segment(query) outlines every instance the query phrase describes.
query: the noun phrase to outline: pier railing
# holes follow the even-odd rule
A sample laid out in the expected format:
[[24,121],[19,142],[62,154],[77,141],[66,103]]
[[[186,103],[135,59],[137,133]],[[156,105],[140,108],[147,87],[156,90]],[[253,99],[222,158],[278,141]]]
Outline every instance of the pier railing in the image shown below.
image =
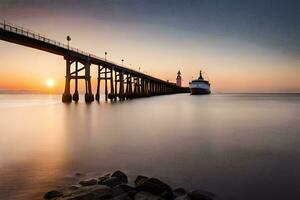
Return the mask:
[[[96,100],[100,100],[100,83],[104,81],[105,87],[105,100],[111,99],[116,101],[117,99],[122,100],[134,98],[143,97],[166,94],[170,94],[188,92],[188,88],[178,86],[174,83],[171,83],[145,74],[126,66],[120,65],[97,56],[80,50],[55,40],[49,38],[42,34],[37,33],[31,30],[15,25],[4,20],[0,21],[0,39],[6,41],[38,49],[59,55],[64,57],[66,61],[66,76],[65,89],[61,100],[64,102],[79,101],[78,86],[78,81],[82,79],[85,83],[86,88],[85,99],[88,103],[94,100],[94,96],[92,91],[92,87],[90,69],[92,64],[97,65],[98,69],[97,87],[97,91],[95,96]],[[71,80],[75,80],[75,91],[73,95],[71,95]],[[77,73],[84,69],[84,76],[79,76]],[[75,71],[71,72],[71,65],[73,65],[72,70],[75,66]],[[108,93],[108,87],[110,84],[110,93]],[[78,65],[84,66],[78,69]]]
[[[35,39],[47,43],[63,48],[67,50],[75,52],[91,58],[93,58],[108,62],[115,65],[121,65],[101,57],[95,55],[78,49],[70,46],[61,42],[51,39],[43,34],[38,33],[29,29],[19,26],[2,19],[1,21],[0,19],[0,29],[1,29],[12,32],[18,34]],[[143,73],[137,71],[127,66],[123,66],[133,71],[143,74]]]

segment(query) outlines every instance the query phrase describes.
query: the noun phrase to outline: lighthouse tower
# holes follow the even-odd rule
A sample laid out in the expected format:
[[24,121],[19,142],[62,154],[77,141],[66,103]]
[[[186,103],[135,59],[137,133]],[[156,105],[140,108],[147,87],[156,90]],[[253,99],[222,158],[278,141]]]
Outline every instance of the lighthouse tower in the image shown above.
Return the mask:
[[182,81],[180,69],[177,74],[176,83],[176,85],[181,87],[182,83]]

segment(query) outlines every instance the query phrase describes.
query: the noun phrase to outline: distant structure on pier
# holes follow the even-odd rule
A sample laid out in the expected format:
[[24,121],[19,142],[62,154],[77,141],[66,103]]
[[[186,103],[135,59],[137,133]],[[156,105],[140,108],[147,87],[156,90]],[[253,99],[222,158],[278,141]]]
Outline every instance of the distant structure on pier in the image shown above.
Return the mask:
[[182,83],[182,81],[180,69],[177,74],[176,83],[177,86],[181,87]]

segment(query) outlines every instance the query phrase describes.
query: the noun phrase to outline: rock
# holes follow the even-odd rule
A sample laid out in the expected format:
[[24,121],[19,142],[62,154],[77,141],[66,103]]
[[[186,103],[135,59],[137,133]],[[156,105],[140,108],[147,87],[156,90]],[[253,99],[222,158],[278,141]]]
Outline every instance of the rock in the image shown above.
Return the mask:
[[144,191],[149,192],[156,195],[160,196],[167,200],[173,199],[173,193],[171,187],[165,183],[155,178],[150,178],[140,184],[136,187],[137,191]]
[[78,176],[76,177],[81,176],[82,176],[82,174],[78,172],[74,174],[76,175],[74,176]]
[[98,178],[98,184],[103,184],[104,181],[110,178],[110,174],[107,174]]
[[130,200],[134,199],[127,194],[125,193],[120,195],[119,195],[112,198],[112,200]]
[[187,191],[183,188],[177,188],[173,190],[174,198],[188,194],[187,193]]
[[212,193],[206,191],[200,190],[197,190],[190,192],[186,195],[192,200],[211,200],[215,199],[215,195]]
[[122,184],[117,186],[113,188],[112,189],[113,199],[116,200],[132,200],[136,192],[134,187],[129,186],[129,185]]
[[104,185],[95,185],[93,186],[89,186],[81,188],[59,199],[60,200],[104,200],[111,199],[112,197],[112,192],[110,188]]
[[79,184],[83,186],[90,186],[95,185],[99,182],[98,181],[97,179],[90,179],[88,180],[80,181]]
[[128,179],[126,174],[119,170],[115,171],[111,176],[111,177],[115,177],[121,180],[123,184],[124,183],[128,183]]
[[53,191],[50,191],[46,193],[45,192],[44,199],[50,199],[60,197],[63,195],[61,192],[55,190],[51,190]]
[[72,185],[68,188],[71,190],[76,190],[80,188],[82,186],[78,185]]
[[112,177],[102,182],[103,185],[106,185],[112,188],[113,187],[114,187],[123,183],[119,178],[115,177]]
[[135,192],[135,188],[125,184],[120,184],[113,188],[112,189],[113,196],[117,196],[125,193],[128,194],[132,192]]
[[141,175],[137,176],[137,177],[134,182],[136,186],[140,184],[149,179],[148,177]]
[[[127,175],[119,170],[111,174],[107,174],[98,178],[89,179],[85,180],[79,182],[80,185],[72,185],[62,190],[58,189],[60,191],[53,190],[45,193],[44,198],[48,200],[134,200],[202,200],[213,200],[216,198],[215,195],[209,192],[201,190],[196,190],[191,192],[187,192],[184,188],[177,188],[172,191],[172,188],[167,184],[158,179],[154,178],[150,178],[141,175],[137,176],[134,182],[135,187],[127,185],[128,181]],[[75,176],[81,176],[81,173],[76,173]]]
[[142,192],[138,192],[134,197],[134,200],[163,200],[163,198],[161,197],[148,192],[140,191]]

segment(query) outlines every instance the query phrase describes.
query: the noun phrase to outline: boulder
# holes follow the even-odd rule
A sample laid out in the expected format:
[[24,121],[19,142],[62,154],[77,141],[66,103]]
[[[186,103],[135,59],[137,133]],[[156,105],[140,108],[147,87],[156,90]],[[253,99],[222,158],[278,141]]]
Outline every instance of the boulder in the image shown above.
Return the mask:
[[136,193],[135,188],[125,184],[122,184],[117,186],[113,188],[112,187],[112,191],[113,199],[116,200],[132,200],[135,194]]
[[140,184],[149,179],[148,177],[141,175],[137,176],[137,177],[134,182],[136,186]]
[[46,194],[45,192],[44,199],[49,199],[61,197],[63,194],[61,192],[54,190],[50,191],[49,190]]
[[108,186],[112,188],[123,183],[123,181],[116,177],[112,177],[108,179],[103,181],[102,184]]
[[125,193],[128,194],[135,191],[135,188],[125,184],[120,184],[113,188],[112,189],[113,196],[117,196]]
[[107,200],[112,198],[112,192],[110,188],[104,185],[95,185],[93,186],[89,186],[81,188],[73,192],[68,194],[63,197],[58,199],[59,200]]
[[148,192],[140,191],[142,192],[138,192],[134,197],[134,200],[165,200],[161,197]]
[[126,174],[119,170],[115,171],[111,176],[112,177],[118,178],[121,182],[122,180],[122,183],[128,183],[128,179]]
[[[128,181],[127,175],[123,171],[118,170],[111,174],[107,174],[98,178],[89,179],[80,181],[78,185],[73,185],[64,189],[59,191],[53,190],[48,192],[44,194],[44,199],[51,200],[134,200],[202,200],[212,200],[216,199],[214,194],[206,191],[200,190],[196,190],[188,192],[183,188],[177,188],[173,190],[169,185],[156,178],[149,178],[145,176],[140,175],[136,177],[134,181],[135,187],[127,185]],[[81,176],[81,174],[77,172],[76,176]]]
[[215,195],[212,193],[206,191],[200,190],[197,190],[190,192],[186,195],[192,200],[213,200],[215,199]]
[[140,184],[136,187],[137,191],[145,191],[161,197],[162,197],[167,200],[173,199],[173,194],[172,190],[170,186],[163,182],[158,179],[154,178],[150,178]]
[[84,180],[79,182],[80,185],[85,186],[90,186],[95,185],[99,182],[98,181],[97,179],[87,179],[89,180]]
[[177,188],[173,190],[174,198],[188,194],[187,193],[187,191],[183,188]]
[[107,174],[98,178],[98,184],[103,184],[104,181],[110,178],[110,174]]

